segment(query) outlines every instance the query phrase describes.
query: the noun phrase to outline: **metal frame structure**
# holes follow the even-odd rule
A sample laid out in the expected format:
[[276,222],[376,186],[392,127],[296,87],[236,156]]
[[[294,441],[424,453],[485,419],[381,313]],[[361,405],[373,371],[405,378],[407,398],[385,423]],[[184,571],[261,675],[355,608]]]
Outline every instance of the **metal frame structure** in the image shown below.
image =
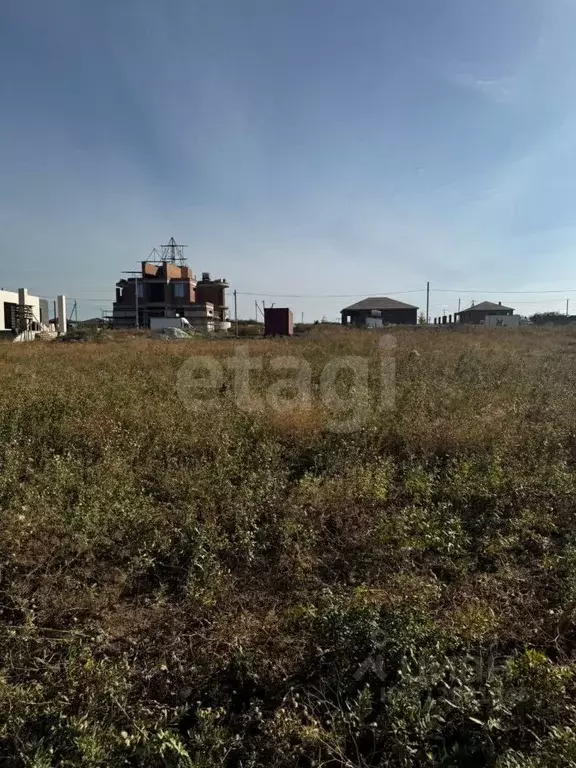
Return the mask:
[[160,246],[162,251],[161,256],[161,261],[165,261],[174,264],[184,264],[186,260],[184,254],[184,249],[188,246],[177,244],[173,237],[171,237],[169,243]]

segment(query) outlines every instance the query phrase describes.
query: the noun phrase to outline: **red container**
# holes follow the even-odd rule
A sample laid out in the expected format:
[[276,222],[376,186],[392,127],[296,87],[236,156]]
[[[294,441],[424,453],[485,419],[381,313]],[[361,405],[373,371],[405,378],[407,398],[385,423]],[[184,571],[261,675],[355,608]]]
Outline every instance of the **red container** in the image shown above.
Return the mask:
[[275,335],[293,335],[293,315],[291,310],[287,308],[271,307],[273,308],[265,308],[264,313],[264,332],[266,336]]

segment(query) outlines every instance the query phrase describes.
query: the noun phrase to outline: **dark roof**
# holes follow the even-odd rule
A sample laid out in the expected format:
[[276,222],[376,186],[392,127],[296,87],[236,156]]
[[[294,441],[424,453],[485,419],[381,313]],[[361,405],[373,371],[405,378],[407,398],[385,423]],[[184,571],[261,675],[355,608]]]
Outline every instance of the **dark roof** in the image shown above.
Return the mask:
[[78,326],[79,325],[98,325],[102,324],[102,325],[106,324],[107,321],[101,317],[93,317],[95,318],[90,318],[85,320],[77,321]]
[[514,311],[513,308],[509,307],[496,303],[488,301],[484,301],[461,311],[455,314],[461,314],[466,312],[483,311],[496,311],[500,310],[507,311]]
[[370,297],[344,308],[342,312],[348,311],[367,310],[389,310],[418,309],[418,307],[386,297]]

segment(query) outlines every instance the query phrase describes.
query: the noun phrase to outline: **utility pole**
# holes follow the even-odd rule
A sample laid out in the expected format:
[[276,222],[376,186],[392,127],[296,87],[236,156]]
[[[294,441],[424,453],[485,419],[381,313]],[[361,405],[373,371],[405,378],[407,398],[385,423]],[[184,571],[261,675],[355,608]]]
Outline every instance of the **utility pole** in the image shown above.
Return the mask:
[[429,311],[430,291],[430,283],[428,280],[427,284],[427,288],[426,309],[426,322],[428,325],[429,321]]
[[262,317],[262,321],[266,320],[265,319],[265,303],[264,299],[262,302],[262,307],[260,307],[258,300],[255,300],[255,304],[256,320],[258,323],[258,319],[259,313]]
[[234,306],[235,328],[235,334],[237,338],[238,336],[238,323],[237,302],[237,291],[236,288],[233,292],[234,300]]
[[134,287],[135,293],[135,326],[136,330],[139,330],[139,307],[138,284],[138,277],[136,274],[135,279]]
[[461,300],[459,297],[458,302],[458,313],[460,313],[461,304]]
[[566,316],[569,316],[569,302],[570,300],[567,296],[566,301]]
[[304,312],[302,312],[301,315],[301,322],[303,326],[304,323]]
[[77,322],[77,300],[73,298],[73,305],[68,318],[68,321],[71,322],[74,316],[75,321]]

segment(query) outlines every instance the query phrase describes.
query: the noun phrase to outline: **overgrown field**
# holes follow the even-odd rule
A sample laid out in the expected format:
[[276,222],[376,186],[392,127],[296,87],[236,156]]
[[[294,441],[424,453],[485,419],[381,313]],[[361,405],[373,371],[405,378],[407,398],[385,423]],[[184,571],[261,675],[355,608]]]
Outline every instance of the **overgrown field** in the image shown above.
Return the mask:
[[[228,379],[216,389],[217,405],[189,409],[177,392],[178,371],[190,356],[209,355],[224,360],[234,352],[235,340],[167,342],[135,337],[81,344],[41,343],[0,346],[0,763],[10,766],[137,766],[269,768],[367,766],[576,766],[576,335],[570,329],[396,330],[396,407],[379,409],[377,332],[318,330],[301,339],[245,342],[255,356],[303,355],[310,363],[316,388],[326,361],[348,355],[369,355],[372,405],[359,429],[343,432],[329,428],[332,415],[313,392],[311,404],[288,412],[241,410]],[[267,363],[254,377],[255,391],[263,392],[278,376]]]

